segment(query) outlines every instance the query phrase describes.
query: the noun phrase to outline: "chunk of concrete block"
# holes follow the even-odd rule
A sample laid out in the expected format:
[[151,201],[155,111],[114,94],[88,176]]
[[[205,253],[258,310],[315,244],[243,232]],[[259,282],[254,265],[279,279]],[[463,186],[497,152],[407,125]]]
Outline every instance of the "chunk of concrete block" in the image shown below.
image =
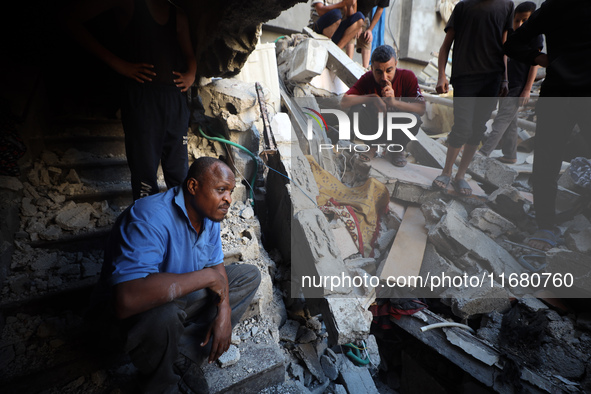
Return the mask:
[[568,248],[576,252],[583,253],[587,253],[591,252],[591,228],[588,228],[579,232],[567,232],[565,235],[565,242]]
[[334,360],[330,357],[326,355],[322,355],[320,359],[320,363],[325,374],[329,379],[334,381],[338,378],[339,372],[338,368],[336,364],[336,361]]
[[439,223],[431,228],[428,235],[429,241],[435,245],[438,251],[452,261],[469,252],[473,257],[489,266],[488,268],[497,276],[502,274],[507,275],[514,273],[520,273],[522,269],[518,262],[503,248],[481,231],[471,226],[459,215],[452,210],[443,217]]
[[340,373],[342,378],[342,382],[349,393],[362,394],[377,394],[379,393],[371,376],[367,368],[355,366],[344,354],[338,354],[339,358],[341,359],[340,368]]
[[314,346],[308,343],[306,344],[297,344],[295,348],[297,353],[301,360],[305,363],[307,368],[309,372],[313,374],[320,383],[324,383],[326,379],[326,375],[325,375]]
[[283,326],[279,330],[279,336],[280,340],[288,342],[295,343],[297,336],[298,331],[300,326],[298,322],[293,320],[287,320]]
[[[327,294],[339,293],[344,295],[351,293],[353,289],[345,283],[338,283],[330,281],[326,285],[317,281],[326,278],[339,278],[349,273],[340,255],[340,251],[337,246],[328,222],[324,214],[318,209],[310,209],[296,213],[292,222],[292,293],[296,295],[298,291],[304,291],[305,296],[321,296]],[[318,283],[313,283],[314,277]]]
[[476,208],[471,212],[469,223],[491,236],[495,238],[503,234],[516,229],[516,226],[511,222],[489,208]]
[[241,351],[242,355],[239,361],[235,364],[225,368],[221,368],[215,363],[207,364],[202,368],[209,386],[211,394],[222,393],[233,393],[237,394],[250,393],[254,394],[259,393],[262,389],[284,383],[285,377],[285,372],[284,357],[280,347],[275,343],[265,345],[253,343],[249,341],[241,343]]
[[443,168],[445,163],[446,157],[445,149],[442,145],[431,138],[420,128],[416,136],[417,140],[409,141],[406,147],[406,150],[411,153],[419,164],[436,168]]
[[[446,275],[451,277],[454,276],[460,276],[464,273],[439,254],[437,252],[435,248],[432,244],[428,243],[426,247],[420,272],[420,276],[424,278],[428,275],[432,277],[437,276]],[[440,296],[438,295],[446,289],[442,286],[435,286],[432,288],[427,287],[414,289],[418,293],[414,296],[429,298]]]
[[232,114],[242,114],[252,109],[258,111],[256,106],[257,102],[257,97],[254,84],[241,81],[236,79],[229,78],[227,79],[218,79],[200,89],[199,94],[207,113],[209,111],[217,116],[223,113],[227,115]]
[[546,272],[551,273],[553,282],[549,285],[556,287],[555,292],[564,297],[574,298],[581,297],[591,297],[591,260],[588,254],[584,254],[572,251],[556,248],[546,251],[547,260]]
[[341,345],[347,343],[357,342],[362,339],[365,339],[369,333],[370,325],[373,318],[372,314],[365,309],[358,298],[346,298],[336,295],[326,297],[322,305],[324,320],[329,336],[329,345]]
[[90,222],[90,215],[95,211],[89,203],[74,204],[68,204],[57,213],[55,220],[60,227],[65,230],[78,230],[87,227]]
[[218,358],[217,362],[221,368],[225,368],[235,364],[240,360],[240,354],[239,350],[236,346],[231,344],[227,350]]
[[310,39],[306,39],[296,47],[292,55],[291,68],[287,76],[290,81],[307,83],[314,77],[321,74],[324,69],[325,69],[328,58],[328,53],[327,49],[319,44],[316,40]]
[[514,182],[518,174],[515,170],[497,160],[491,158],[476,155],[473,159],[469,166],[468,171],[475,179],[488,183],[494,186],[499,187],[510,185]]
[[511,307],[510,300],[511,294],[503,287],[497,284],[491,287],[489,282],[483,287],[476,286],[465,287],[459,290],[455,289],[449,289],[440,296],[451,298],[451,304],[452,312],[457,316],[463,319],[472,317],[476,315],[485,314],[495,312],[503,313]]
[[502,216],[512,221],[523,220],[531,205],[531,203],[516,189],[510,186],[504,186],[494,191],[489,197],[489,203],[494,210]]

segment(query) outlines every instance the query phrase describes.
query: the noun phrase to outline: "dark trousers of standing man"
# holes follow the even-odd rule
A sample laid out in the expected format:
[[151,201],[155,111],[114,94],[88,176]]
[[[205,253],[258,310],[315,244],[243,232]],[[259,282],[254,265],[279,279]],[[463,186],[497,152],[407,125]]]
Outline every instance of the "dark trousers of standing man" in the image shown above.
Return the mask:
[[[132,361],[144,377],[142,388],[144,393],[163,393],[177,384],[180,378],[174,371],[173,365],[181,353],[200,366],[208,358],[213,337],[204,348],[200,345],[205,338],[207,331],[216,315],[218,307],[213,304],[208,290],[204,289],[189,294],[173,301],[121,321],[122,328],[128,333],[124,349],[129,354]],[[229,300],[232,311],[231,324],[235,326],[250,304],[260,283],[260,272],[255,266],[244,264],[233,264],[226,267],[229,285]]]
[[165,181],[168,188],[176,186],[182,183],[188,171],[187,135],[190,113],[186,96],[178,87],[167,85],[157,85],[148,83],[140,84],[133,81],[128,81],[123,92],[122,103],[122,122],[125,134],[125,145],[128,164],[131,172],[131,180],[134,200],[159,192],[157,177],[158,166],[161,164]]
[[555,209],[557,192],[557,181],[567,143],[575,125],[577,123],[585,140],[591,149],[591,97],[540,97],[536,107],[537,124],[534,142],[534,158],[532,180],[535,215],[537,224],[540,229],[552,230],[556,224],[556,213]]

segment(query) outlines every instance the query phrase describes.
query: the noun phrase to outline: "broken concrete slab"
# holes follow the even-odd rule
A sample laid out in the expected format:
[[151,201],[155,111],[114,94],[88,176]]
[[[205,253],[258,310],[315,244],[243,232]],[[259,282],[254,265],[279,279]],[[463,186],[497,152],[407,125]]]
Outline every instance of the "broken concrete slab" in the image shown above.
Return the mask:
[[253,393],[251,394],[259,393],[262,389],[283,383],[285,379],[285,373],[284,358],[280,348],[277,344],[271,344],[267,345],[255,344],[249,341],[241,343],[240,350],[241,356],[239,361],[235,364],[223,369],[214,363],[205,365],[203,370],[212,394],[219,393]]
[[295,343],[299,327],[300,326],[298,322],[293,320],[287,320],[283,326],[279,330],[279,334],[280,340]]
[[306,27],[303,32],[315,38],[319,38],[318,43],[325,47],[328,52],[328,59],[326,67],[333,71],[346,85],[350,87],[354,85],[357,81],[365,72],[365,71],[361,65],[348,57],[335,43],[325,37],[314,32],[310,28]]
[[341,345],[347,343],[353,343],[366,338],[369,333],[370,324],[373,318],[372,314],[362,304],[358,298],[346,298],[336,295],[326,297],[322,305],[322,309],[324,320],[329,336],[329,345]]
[[468,171],[474,178],[492,185],[498,187],[510,185],[514,182],[518,174],[516,171],[497,160],[487,157],[476,155],[475,156],[469,166]]
[[371,376],[367,368],[355,366],[344,354],[339,354],[340,362],[340,374],[344,385],[349,393],[362,394],[377,394],[379,393]]
[[549,285],[555,287],[555,291],[560,293],[569,298],[582,297],[591,297],[591,262],[590,255],[562,249],[555,248],[546,252],[547,260],[546,272],[553,274],[553,280],[557,281]]
[[326,375],[325,375],[314,346],[308,343],[306,344],[297,344],[295,347],[297,353],[301,360],[305,363],[307,368],[309,372],[313,374],[320,383],[324,383],[326,380]]
[[[442,274],[446,275],[450,277],[456,276],[460,276],[464,273],[439,254],[437,252],[433,244],[427,243],[421,268],[420,275],[423,279],[428,276],[438,276]],[[445,289],[442,285],[437,287],[421,289],[421,297],[424,293],[426,297],[430,298],[439,296]]]
[[425,219],[420,209],[421,208],[409,206],[406,210],[401,224],[387,258],[384,262],[378,269],[377,275],[383,280],[392,277],[397,278],[401,276],[406,277],[417,276],[420,272],[427,240],[427,230],[425,226]]
[[86,203],[77,204],[71,201],[56,213],[55,222],[64,230],[79,230],[87,227],[90,223],[91,214],[97,214],[91,204]]
[[20,191],[24,188],[23,184],[18,178],[10,176],[6,176],[2,175],[1,177],[0,175],[0,188],[6,189],[14,191]]
[[518,190],[511,186],[503,186],[493,192],[489,197],[489,203],[496,212],[502,216],[512,221],[519,221],[524,219],[531,206],[531,202],[523,196],[523,194]]
[[466,339],[456,331],[459,329],[449,328],[443,328],[447,339],[449,342],[463,349],[467,353],[471,355],[478,360],[486,364],[487,365],[491,366],[499,361],[499,357],[498,353],[491,351],[491,349],[483,346],[477,346],[471,341],[466,340]]
[[355,254],[359,254],[359,250],[353,241],[350,234],[344,226],[340,226],[332,229],[333,235],[336,242],[337,246],[340,251],[340,255],[343,260]]
[[446,152],[445,147],[431,138],[420,128],[416,136],[417,140],[412,140],[407,144],[406,149],[416,159],[417,163],[426,166],[437,168],[444,168],[446,157]]
[[510,300],[513,296],[506,288],[496,283],[492,286],[488,283],[484,286],[465,287],[460,289],[450,288],[441,295],[441,297],[449,297],[451,300],[451,307],[454,314],[462,319],[471,318],[477,315],[490,313],[495,311],[501,313],[505,312],[511,307]]
[[289,81],[307,83],[314,77],[321,74],[325,68],[328,57],[328,50],[316,40],[312,39],[306,39],[297,46],[293,52],[291,61],[289,62],[290,70],[287,75]]
[[[336,284],[331,281],[324,283],[323,278],[339,278],[349,272],[340,256],[340,251],[337,247],[328,222],[323,212],[318,209],[309,209],[295,213],[293,218],[291,234],[292,240],[292,295],[302,291],[309,297],[338,293],[345,295],[350,293],[354,290],[343,283]],[[314,281],[309,278],[316,278],[316,286]],[[318,283],[319,279],[323,283]]]
[[470,214],[470,218],[469,223],[494,238],[511,231],[516,230],[516,226],[511,222],[489,208],[475,208]]
[[481,231],[471,226],[458,214],[454,211],[449,211],[441,220],[441,221],[430,229],[428,236],[429,241],[435,245],[439,253],[445,256],[452,261],[467,253],[489,266],[488,268],[498,277],[499,274],[508,275],[512,273],[519,273],[524,270],[515,259],[503,248]]
[[572,232],[570,231],[565,234],[565,242],[567,247],[572,250],[579,253],[588,254],[591,252],[591,228],[588,228],[578,232]]
[[[371,167],[370,176],[382,181],[390,189],[389,183],[394,180],[401,183],[412,185],[419,185],[424,189],[424,194],[428,191],[435,193],[440,193],[440,191],[432,189],[432,183],[435,178],[442,173],[440,169],[409,163],[404,168],[396,167],[383,158],[375,158],[371,160]],[[478,184],[472,180],[467,180],[473,191],[473,196],[485,196],[486,194]],[[424,200],[422,201],[408,201],[422,203],[430,200],[424,198],[410,197],[414,200]],[[457,195],[450,184],[446,192],[453,195]]]

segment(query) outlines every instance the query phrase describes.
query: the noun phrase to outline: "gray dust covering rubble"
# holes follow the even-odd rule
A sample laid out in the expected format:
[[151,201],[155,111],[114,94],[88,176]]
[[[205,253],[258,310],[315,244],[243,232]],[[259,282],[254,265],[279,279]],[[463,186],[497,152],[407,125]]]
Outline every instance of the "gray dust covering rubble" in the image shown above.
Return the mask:
[[[318,222],[320,227],[332,230],[335,237],[325,236],[321,245],[317,245],[318,236],[307,236],[310,245],[301,245],[305,237],[295,237],[299,249],[309,249],[311,261],[304,260],[319,276],[334,269],[335,265],[326,263],[335,258],[346,276],[378,275],[389,265],[388,256],[404,223],[404,209],[419,204],[425,220],[426,242],[421,246],[425,251],[423,259],[417,262],[417,272],[424,279],[437,275],[484,278],[489,282],[484,286],[463,282],[443,287],[413,288],[391,293],[387,296],[439,300],[441,321],[469,322],[479,328],[476,335],[505,356],[527,385],[543,392],[572,392],[591,390],[589,363],[591,336],[585,313],[576,312],[556,301],[556,297],[589,297],[589,277],[591,270],[590,224],[591,166],[589,160],[579,157],[563,164],[558,199],[561,242],[547,253],[527,249],[527,239],[535,229],[530,183],[532,152],[529,139],[535,134],[530,126],[535,120],[534,110],[529,106],[520,110],[521,142],[517,164],[508,165],[494,159],[501,152],[495,151],[490,158],[476,157],[469,170],[469,179],[480,187],[472,197],[463,197],[449,191],[445,193],[430,191],[431,181],[440,171],[441,150],[445,153],[445,139],[440,128],[428,130],[432,141],[421,149],[409,145],[408,167],[397,169],[379,160],[371,160],[369,173],[355,166],[355,155],[342,148],[349,143],[340,141],[341,151],[333,150],[335,167],[323,168],[350,187],[359,186],[372,176],[385,183],[391,194],[391,200],[402,208],[389,210],[379,221],[380,236],[375,244],[372,258],[364,258],[348,240],[348,232],[339,232],[339,219],[326,218],[327,224]],[[305,34],[295,34],[278,40],[276,46],[278,67],[286,92],[293,97],[304,97],[321,107],[340,98],[335,86],[328,83],[320,87],[310,79],[319,73],[308,56],[323,59],[322,51],[311,45]],[[288,113],[297,139],[286,162],[302,154],[311,155],[322,166],[324,157],[305,139],[306,119],[298,115],[297,100],[292,100]],[[349,307],[322,309],[330,341],[340,343],[338,337],[362,339],[364,335],[338,325],[339,319],[350,321],[355,314],[353,303]],[[368,306],[376,297],[371,288],[355,288],[358,299]],[[445,115],[447,106],[434,103],[428,102],[428,116],[435,112]],[[546,287],[533,283],[544,275],[561,280]],[[315,374],[316,367],[304,357],[305,367],[321,382],[328,374]],[[280,331],[281,337],[291,341],[294,329],[286,324]],[[356,71],[343,63],[335,75],[344,76]],[[324,302],[330,304],[334,289],[324,288]],[[314,208],[304,208],[294,214],[296,220],[307,212],[309,216]],[[300,167],[300,177],[313,179],[312,172]],[[287,368],[294,376],[300,376],[300,365]],[[568,278],[572,273],[574,286],[560,286]],[[527,332],[534,338],[535,347],[528,346]],[[294,182],[304,186],[308,180],[295,178]],[[426,83],[427,96],[431,96],[433,86]],[[306,357],[326,359],[305,351]],[[516,329],[523,337],[510,337]],[[319,143],[324,143],[326,137],[317,136]],[[431,128],[439,122],[426,121]],[[364,321],[362,314],[357,314],[357,321]],[[307,228],[307,233],[314,234],[314,228]],[[331,251],[335,247],[340,250],[340,255]],[[309,66],[308,71],[301,71],[302,66]],[[538,91],[540,83],[536,82],[534,90]],[[301,346],[296,355],[304,353]],[[502,363],[492,367],[502,369]]]
[[[408,146],[408,166],[398,169],[381,156],[362,163],[359,154],[345,150],[351,141],[334,141],[332,130],[314,130],[314,140],[306,139],[307,121],[299,102],[317,111],[325,104],[337,105],[345,87],[365,72],[356,62],[344,62],[338,47],[309,33],[281,36],[275,44],[282,105],[279,114],[267,104],[269,119],[274,126],[277,151],[262,158],[265,131],[255,85],[238,79],[201,79],[199,110],[192,120],[188,141],[190,160],[203,156],[221,157],[235,169],[237,184],[229,212],[220,225],[225,264],[253,264],[261,271],[262,283],[245,315],[233,331],[231,348],[216,362],[204,367],[212,392],[313,393],[411,393],[414,385],[434,381],[433,375],[454,366],[466,375],[448,375],[445,379],[463,381],[466,376],[475,381],[493,391],[508,392],[511,383],[535,392],[591,392],[591,314],[570,310],[559,297],[589,297],[591,250],[590,163],[580,157],[566,163],[559,182],[561,243],[546,253],[535,252],[524,245],[535,227],[530,183],[532,130],[522,129],[519,162],[509,166],[491,158],[477,158],[468,170],[475,193],[470,198],[431,189],[431,180],[438,175],[445,152],[445,128],[449,126],[449,106],[429,101],[420,138],[429,142]],[[93,138],[98,132],[86,124],[68,128],[25,164],[22,177],[1,177],[0,209],[6,220],[1,231],[0,384],[11,384],[12,393],[34,384],[33,392],[130,394],[137,391],[136,370],[125,355],[98,356],[99,336],[84,323],[90,291],[100,276],[105,240],[117,216],[132,202],[120,124],[101,136],[113,146],[101,147]],[[316,205],[319,189],[306,156],[310,156],[328,173],[347,187],[363,186],[370,177],[382,183],[389,194],[388,209],[380,214],[370,254],[359,250],[341,217],[327,215]],[[428,286],[403,286],[389,293],[373,285],[320,287],[304,292],[301,275],[376,277],[381,285],[392,271],[401,277],[412,271]],[[368,308],[386,303],[403,308],[407,300],[426,302],[428,309],[398,319],[386,317],[392,331],[377,324]],[[543,289],[534,285],[531,278],[545,274],[572,274],[575,284],[567,289],[553,281]],[[475,334],[454,327],[423,332],[411,325],[436,322],[469,324]],[[227,75],[234,75],[245,60],[260,32],[258,27],[245,33],[247,50]],[[432,286],[434,276],[488,280],[484,286],[465,281]],[[256,158],[234,146],[202,137],[199,127],[210,137],[226,139],[251,151]],[[530,106],[519,112],[523,126],[536,121]],[[204,66],[211,75],[226,75],[216,62]],[[90,140],[88,146],[64,141],[74,135]],[[318,150],[317,142],[338,145],[342,150]],[[423,79],[426,96],[433,94],[431,81]],[[271,101],[272,91],[263,88],[265,103]],[[498,383],[498,375],[514,381]],[[249,196],[253,185],[255,204]]]

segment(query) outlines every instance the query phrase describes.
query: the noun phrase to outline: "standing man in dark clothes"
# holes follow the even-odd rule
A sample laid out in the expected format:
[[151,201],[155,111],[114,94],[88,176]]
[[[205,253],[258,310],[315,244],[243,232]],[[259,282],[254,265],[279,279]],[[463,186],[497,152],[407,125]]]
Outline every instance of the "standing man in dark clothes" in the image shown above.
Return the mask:
[[[557,181],[565,147],[575,125],[578,125],[589,149],[591,146],[591,72],[591,30],[588,25],[591,20],[591,2],[587,0],[547,0],[508,40],[504,48],[508,56],[535,65],[539,65],[547,68],[546,77],[541,88],[540,98],[536,106],[537,124],[534,145],[534,160],[532,177],[535,213],[538,230],[529,240],[529,246],[542,250],[548,250],[557,244],[559,233],[557,228],[555,207],[557,190]],[[531,40],[540,33],[546,36],[547,55],[531,45]]]
[[[158,192],[157,171],[161,163],[167,187],[171,188],[182,183],[188,169],[187,135],[189,124],[189,109],[185,93],[195,80],[196,63],[190,39],[188,20],[183,12],[166,0],[87,0],[75,6],[67,16],[66,23],[73,36],[83,46],[118,73],[126,77],[121,106],[122,120],[125,133],[126,153],[131,174],[131,180],[134,200]],[[84,23],[109,10],[114,10],[126,49],[121,58],[105,47],[89,32]]]
[[513,2],[508,0],[463,0],[456,5],[445,28],[446,34],[438,56],[438,69],[439,75],[436,89],[439,94],[449,92],[449,85],[445,72],[447,61],[452,44],[454,44],[451,82],[454,89],[454,124],[448,136],[448,148],[445,164],[441,174],[433,182],[433,188],[445,190],[451,181],[453,167],[456,159],[463,147],[460,164],[452,183],[457,193],[466,196],[471,195],[472,191],[465,179],[465,174],[486,130],[486,124],[497,102],[497,96],[506,96],[508,89],[507,73],[502,46],[513,23]]

